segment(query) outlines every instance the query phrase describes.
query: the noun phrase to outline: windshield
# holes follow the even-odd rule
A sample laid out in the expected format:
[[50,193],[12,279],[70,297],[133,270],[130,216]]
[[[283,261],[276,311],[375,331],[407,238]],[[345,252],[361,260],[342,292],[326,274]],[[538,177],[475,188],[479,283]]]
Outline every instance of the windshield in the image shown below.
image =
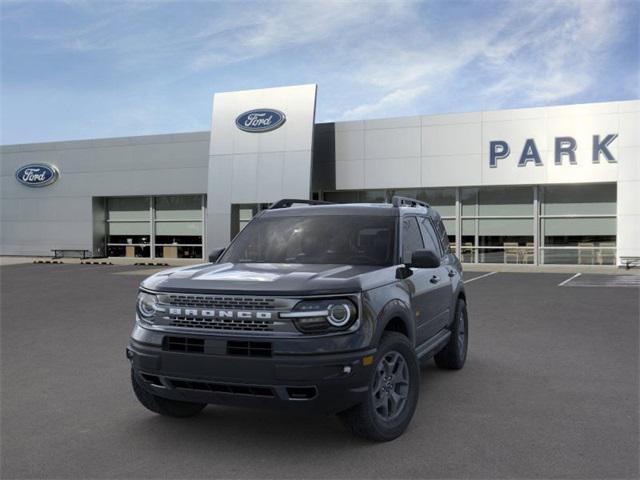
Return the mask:
[[394,260],[395,226],[396,217],[388,216],[315,215],[301,216],[261,217],[250,222],[235,239],[222,257],[220,262],[247,263],[302,263],[325,264],[374,265],[386,266],[392,265]]

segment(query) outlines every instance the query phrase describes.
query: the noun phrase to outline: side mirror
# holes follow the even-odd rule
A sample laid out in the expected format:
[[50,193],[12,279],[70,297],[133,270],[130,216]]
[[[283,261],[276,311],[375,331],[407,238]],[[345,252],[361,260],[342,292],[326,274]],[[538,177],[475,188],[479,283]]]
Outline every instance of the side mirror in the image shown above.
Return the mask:
[[440,258],[434,251],[422,249],[424,250],[415,250],[412,255],[411,262],[407,267],[412,268],[435,268],[439,267],[441,263]]
[[224,248],[218,248],[211,251],[208,257],[210,263],[215,263],[225,250]]

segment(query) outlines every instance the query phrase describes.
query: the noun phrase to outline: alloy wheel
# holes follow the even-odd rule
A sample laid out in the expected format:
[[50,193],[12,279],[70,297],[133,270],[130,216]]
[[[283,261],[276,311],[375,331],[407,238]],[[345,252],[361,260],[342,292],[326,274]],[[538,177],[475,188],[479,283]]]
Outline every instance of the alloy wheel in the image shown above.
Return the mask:
[[387,421],[392,420],[399,416],[405,407],[409,393],[409,369],[405,358],[398,351],[389,351],[380,359],[377,365],[373,381],[372,394],[373,405],[376,413],[382,420]]

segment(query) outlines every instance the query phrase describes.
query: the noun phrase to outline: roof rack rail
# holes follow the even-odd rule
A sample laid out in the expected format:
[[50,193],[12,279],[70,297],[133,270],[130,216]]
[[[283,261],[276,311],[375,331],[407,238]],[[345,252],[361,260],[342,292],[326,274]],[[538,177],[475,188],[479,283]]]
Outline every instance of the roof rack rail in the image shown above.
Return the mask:
[[429,205],[425,202],[420,201],[412,198],[399,196],[392,196],[392,203],[393,207],[398,207],[405,206],[414,207],[421,206],[429,208]]
[[317,200],[299,199],[282,199],[270,205],[269,209],[275,209],[288,208],[295,204],[316,205],[325,205],[333,203],[331,202],[321,201]]

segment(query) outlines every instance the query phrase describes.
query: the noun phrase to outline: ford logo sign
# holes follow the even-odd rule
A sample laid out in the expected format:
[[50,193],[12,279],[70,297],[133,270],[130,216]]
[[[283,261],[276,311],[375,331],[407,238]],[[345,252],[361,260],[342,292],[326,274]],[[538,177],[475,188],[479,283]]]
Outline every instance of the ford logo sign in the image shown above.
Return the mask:
[[243,113],[236,118],[236,126],[243,131],[255,133],[270,131],[277,129],[285,123],[286,119],[285,114],[280,111],[272,109],[255,109]]
[[15,176],[18,181],[24,185],[30,187],[43,187],[54,183],[59,178],[59,171],[55,166],[47,164],[30,164],[17,169]]

